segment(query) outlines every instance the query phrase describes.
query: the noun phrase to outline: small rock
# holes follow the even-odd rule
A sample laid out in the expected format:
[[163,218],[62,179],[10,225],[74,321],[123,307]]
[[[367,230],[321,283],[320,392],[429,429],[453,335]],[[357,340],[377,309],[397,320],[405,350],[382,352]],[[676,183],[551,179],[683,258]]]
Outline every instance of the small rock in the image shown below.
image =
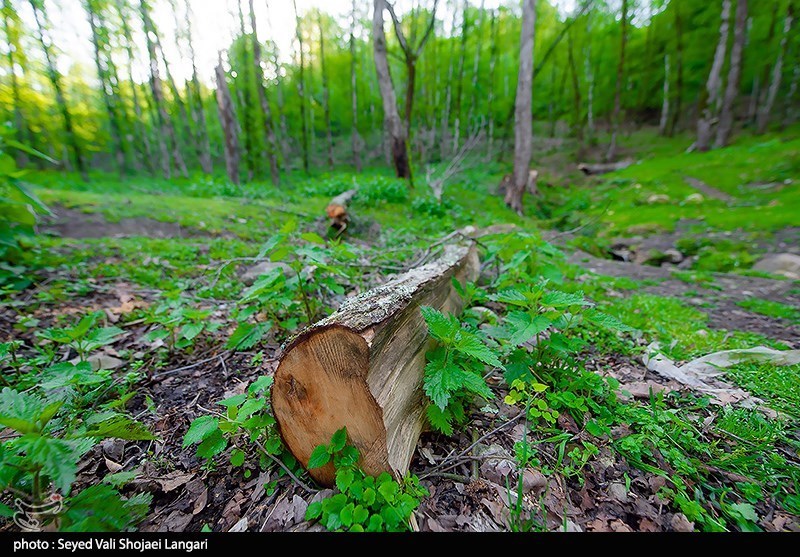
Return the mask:
[[250,267],[242,274],[241,279],[242,282],[247,285],[251,285],[262,275],[264,275],[277,268],[281,268],[287,277],[292,276],[294,273],[293,269],[286,263],[280,262],[262,261]]
[[774,274],[781,275],[794,280],[800,280],[800,255],[788,253],[766,255],[752,267],[753,269]]
[[685,515],[681,513],[678,513],[673,515],[670,521],[670,524],[674,531],[679,532],[694,532],[694,523],[690,522]]
[[708,331],[704,329],[700,329],[695,333],[699,336],[703,337],[707,337],[709,333],[708,332]]
[[685,198],[684,202],[688,204],[697,204],[702,203],[705,199],[703,195],[699,193],[693,193],[691,194]]
[[665,250],[664,255],[668,258],[666,259],[669,263],[676,264],[681,263],[685,257],[681,252],[673,248]]
[[614,483],[609,486],[608,493],[610,498],[617,501],[621,503],[627,503],[629,498],[627,490],[624,484],[620,483]]
[[647,200],[647,204],[651,205],[658,204],[662,204],[670,202],[669,196],[662,194],[651,194]]

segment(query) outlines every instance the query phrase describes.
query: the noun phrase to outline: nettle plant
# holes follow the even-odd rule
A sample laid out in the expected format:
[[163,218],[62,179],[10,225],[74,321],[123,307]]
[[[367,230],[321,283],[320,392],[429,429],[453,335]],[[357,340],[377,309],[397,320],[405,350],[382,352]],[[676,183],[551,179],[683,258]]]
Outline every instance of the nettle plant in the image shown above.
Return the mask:
[[245,290],[233,315],[239,324],[228,340],[228,348],[243,350],[253,347],[270,331],[275,327],[284,332],[293,332],[301,325],[300,315],[305,324],[312,324],[326,310],[333,297],[342,295],[346,292],[340,282],[350,279],[352,274],[344,263],[356,259],[357,255],[350,247],[336,241],[327,241],[315,233],[300,234],[299,238],[305,242],[298,247],[291,243],[290,238],[294,225],[269,239],[259,252],[257,259],[268,259],[277,265],[259,277],[252,286]]
[[165,301],[154,307],[146,317],[144,322],[157,325],[143,339],[149,342],[163,340],[167,346],[170,353],[176,350],[186,350],[193,347],[198,337],[204,332],[211,333],[219,329],[223,323],[210,319],[214,310],[208,309],[199,309],[189,300],[182,297],[178,297]]
[[409,519],[423,497],[428,495],[427,489],[419,484],[419,480],[414,476],[408,476],[399,482],[386,472],[374,477],[365,474],[358,465],[360,455],[358,449],[348,444],[346,427],[334,433],[329,444],[317,446],[310,456],[308,468],[312,469],[324,466],[332,461],[336,471],[335,482],[338,493],[310,504],[306,512],[306,520],[318,520],[327,530],[359,532],[404,531],[409,530]]
[[290,466],[297,466],[296,461],[285,448],[278,433],[276,421],[271,412],[269,401],[269,391],[273,381],[272,377],[262,376],[250,384],[245,392],[217,402],[224,410],[196,418],[191,424],[183,440],[183,447],[197,445],[196,454],[205,460],[209,467],[213,466],[220,456],[228,450],[228,462],[235,467],[244,467],[244,474],[246,478],[252,474],[252,470],[245,466],[249,456],[255,451],[258,455],[258,465],[264,469],[272,463],[268,455],[272,455],[285,461]]

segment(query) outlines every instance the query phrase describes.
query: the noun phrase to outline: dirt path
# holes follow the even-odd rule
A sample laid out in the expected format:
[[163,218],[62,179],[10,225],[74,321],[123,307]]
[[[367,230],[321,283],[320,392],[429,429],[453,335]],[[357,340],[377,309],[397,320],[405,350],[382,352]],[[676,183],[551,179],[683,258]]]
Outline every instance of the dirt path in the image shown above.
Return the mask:
[[113,238],[139,236],[155,238],[175,238],[209,236],[199,231],[173,222],[164,222],[147,218],[127,218],[114,222],[107,221],[101,213],[88,213],[62,207],[52,207],[55,217],[44,224],[42,228],[43,232],[69,238]]

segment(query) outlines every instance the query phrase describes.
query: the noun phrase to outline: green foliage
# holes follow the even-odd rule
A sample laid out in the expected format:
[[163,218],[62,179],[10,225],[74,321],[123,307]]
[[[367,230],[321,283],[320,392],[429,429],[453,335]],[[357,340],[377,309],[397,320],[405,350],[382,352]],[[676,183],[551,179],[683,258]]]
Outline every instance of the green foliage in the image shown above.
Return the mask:
[[59,530],[67,532],[109,532],[130,531],[147,516],[153,495],[144,493],[125,498],[114,488],[107,485],[99,484],[87,488],[67,500],[65,512],[60,515]]
[[739,306],[750,311],[771,317],[785,319],[796,324],[800,322],[800,309],[782,303],[764,299],[754,298],[749,298],[736,302]]
[[312,503],[307,507],[306,520],[318,520],[329,531],[373,532],[394,531],[405,531],[409,529],[408,521],[423,497],[428,495],[428,490],[421,486],[416,476],[408,476],[398,482],[385,472],[376,477],[366,475],[358,465],[360,454],[355,447],[347,444],[346,427],[334,433],[330,444],[317,446],[312,453],[308,466],[311,470],[332,462],[335,470],[336,494]]

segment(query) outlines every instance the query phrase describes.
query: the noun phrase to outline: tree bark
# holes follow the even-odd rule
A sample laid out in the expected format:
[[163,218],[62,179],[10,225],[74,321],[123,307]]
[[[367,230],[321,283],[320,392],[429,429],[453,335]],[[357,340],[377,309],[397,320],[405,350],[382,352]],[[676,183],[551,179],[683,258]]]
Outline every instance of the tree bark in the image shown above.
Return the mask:
[[242,44],[243,64],[241,75],[242,87],[236,86],[237,99],[239,103],[240,130],[244,140],[244,159],[247,171],[247,181],[252,181],[255,176],[260,173],[260,158],[257,154],[254,144],[255,134],[253,130],[254,120],[250,114],[252,103],[252,96],[250,75],[252,68],[247,60],[248,50],[248,43],[243,41],[247,35],[242,4],[242,0],[237,0],[240,31],[243,42]]
[[522,22],[520,44],[519,67],[515,104],[515,144],[513,182],[506,192],[505,203],[518,214],[523,215],[523,196],[529,176],[530,164],[532,149],[532,105],[533,53],[535,34],[536,0],[522,0]]
[[611,140],[610,145],[605,157],[608,161],[613,160],[616,155],[617,145],[617,138],[620,122],[621,100],[622,88],[624,80],[625,60],[625,56],[627,36],[628,0],[622,0],[621,38],[619,59],[617,69],[613,110],[611,118]]
[[450,125],[452,94],[452,88],[454,69],[455,47],[455,42],[454,38],[455,34],[456,22],[455,9],[451,26],[450,41],[450,50],[448,58],[448,66],[447,79],[445,89],[445,100],[442,118],[442,127],[440,147],[440,155],[443,160],[449,156],[451,144]]
[[[754,90],[753,95],[755,100],[755,104],[750,115],[750,122],[755,125],[757,122],[759,110],[766,100],[766,85],[769,79],[770,73],[770,66],[768,57],[764,57],[760,62],[760,72],[755,75],[754,82]],[[771,49],[774,40],[777,27],[780,2],[773,2],[772,7],[770,21],[767,36],[764,43],[764,48],[768,50]]]
[[133,127],[137,155],[140,162],[152,175],[154,171],[153,158],[148,132],[144,123],[144,116],[139,97],[138,89],[133,77],[133,63],[135,59],[133,49],[133,41],[131,29],[128,23],[129,11],[129,5],[123,0],[116,0],[115,5],[117,13],[121,22],[121,28],[125,42],[126,62],[128,79],[131,84],[132,96],[134,111]]
[[226,82],[225,73],[222,63],[222,56],[220,51],[218,64],[215,69],[217,102],[221,125],[223,131],[226,168],[229,179],[237,186],[240,182],[239,174],[240,156],[240,148],[238,134],[238,124],[229,87]]
[[361,150],[361,140],[358,129],[358,102],[357,79],[357,63],[355,33],[355,28],[357,19],[356,10],[356,0],[353,0],[352,7],[352,15],[349,40],[350,59],[350,74],[351,96],[352,120],[351,141],[355,168],[357,173],[361,173],[362,169]]
[[665,54],[664,59],[664,78],[662,100],[662,106],[659,129],[659,133],[666,136],[670,114],[669,116],[670,76],[670,67],[669,54]]
[[102,92],[102,96],[108,117],[113,150],[119,173],[123,174],[128,170],[127,159],[124,148],[122,134],[117,109],[118,100],[114,98],[107,59],[103,57],[103,46],[98,31],[98,26],[103,25],[96,7],[91,0],[84,0],[84,6],[86,11],[91,33],[90,37],[93,48],[95,64]]
[[739,92],[742,60],[746,31],[748,9],[746,0],[737,0],[734,27],[734,38],[730,56],[729,69],[726,87],[721,108],[718,128],[714,146],[717,148],[726,146],[729,142],[734,120],[734,106]]
[[568,60],[573,91],[573,133],[580,145],[583,141],[583,131],[581,113],[581,97],[579,79],[573,52],[573,46],[572,33],[568,33]]
[[54,89],[56,96],[56,103],[64,121],[64,127],[66,134],[66,140],[70,147],[74,156],[75,166],[84,181],[89,181],[88,172],[73,124],[71,115],[67,105],[61,82],[61,77],[55,65],[51,51],[52,41],[45,37],[44,31],[47,20],[47,16],[42,4],[34,0],[30,0],[38,32],[38,39],[45,55],[49,79]]
[[327,155],[327,162],[330,169],[334,168],[333,147],[330,107],[329,99],[330,93],[328,77],[325,59],[325,44],[324,33],[322,23],[322,13],[318,11],[318,26],[320,46],[320,58],[322,86],[322,100],[324,116],[324,121],[326,129]]
[[172,157],[178,169],[185,171],[185,165],[179,150],[174,128],[173,128],[170,117],[166,109],[157,56],[156,43],[154,39],[156,35],[149,13],[149,7],[145,0],[140,0],[140,10],[143,23],[149,57],[150,73],[150,85],[160,133],[157,134],[163,174],[166,179],[170,179],[172,164],[168,148],[172,150]]
[[[17,138],[23,143],[27,143],[27,126],[23,115],[19,84],[16,71],[17,63],[15,55],[20,47],[19,36],[19,18],[10,0],[3,0],[3,17],[4,31],[8,44],[7,55],[9,67],[8,71],[10,75],[15,128],[18,134]],[[17,149],[15,153],[15,160],[18,167],[25,168],[28,163],[28,156],[23,150]],[[19,63],[19,67],[23,67],[23,63]]]
[[683,57],[683,52],[684,48],[683,39],[683,21],[680,10],[683,0],[673,0],[675,7],[675,17],[674,21],[676,34],[676,82],[674,102],[675,107],[670,120],[667,135],[670,137],[674,135],[679,120],[681,116],[683,99],[684,74]]
[[277,156],[278,148],[274,127],[274,121],[269,101],[264,84],[264,77],[261,65],[261,45],[258,37],[257,28],[257,24],[254,7],[254,0],[249,0],[249,17],[252,29],[253,66],[255,74],[257,94],[263,115],[269,167],[272,182],[277,186],[280,182],[280,175]]
[[293,1],[296,23],[296,37],[298,41],[299,51],[299,65],[298,94],[300,105],[301,127],[301,143],[303,168],[305,173],[309,175],[309,147],[305,100],[305,63],[304,46],[301,29],[301,21],[297,7],[296,0]]
[[464,64],[466,56],[466,46],[469,28],[469,20],[467,16],[467,10],[469,5],[468,0],[464,0],[461,33],[461,52],[458,58],[458,68],[456,78],[456,90],[453,113],[454,117],[453,130],[453,138],[452,153],[458,152],[460,141],[461,123],[462,101],[463,78],[464,72]]
[[374,0],[373,25],[373,42],[375,66],[384,109],[384,124],[389,137],[392,158],[397,177],[411,179],[410,163],[407,150],[407,132],[399,115],[388,61],[383,12],[386,8],[386,0]]
[[697,138],[694,147],[699,151],[707,151],[710,146],[715,109],[721,85],[720,78],[721,72],[725,59],[728,38],[730,10],[730,0],[722,0],[722,6],[721,21],[719,31],[719,38],[710,72],[706,84],[705,92],[701,97],[699,109],[700,115],[697,124]]
[[762,135],[765,132],[768,125],[771,112],[779,91],[782,77],[783,63],[788,47],[793,20],[794,12],[794,7],[791,0],[788,5],[784,23],[783,33],[777,58],[774,67],[765,103],[761,108],[758,115],[757,132]]
[[595,133],[594,106],[594,96],[595,78],[592,66],[592,51],[591,18],[591,13],[587,18],[587,25],[586,30],[587,42],[585,54],[585,70],[587,85],[587,140],[592,143]]
[[[425,354],[433,346],[419,308],[424,305],[457,315],[464,305],[452,284],[454,278],[462,284],[477,279],[479,263],[474,245],[447,245],[440,260],[407,272],[372,290],[345,301],[335,314],[313,325],[289,343],[276,370],[272,398],[272,406],[284,443],[306,469],[315,446],[328,443],[334,432],[347,426],[348,442],[358,448],[361,458],[359,465],[367,474],[375,476],[387,471],[399,479],[406,473],[425,421],[427,402],[423,389]],[[322,485],[333,485],[335,477],[333,464],[308,471]]]
[[189,0],[185,0],[187,24],[187,39],[192,69],[191,87],[187,97],[192,118],[196,125],[195,130],[195,139],[199,162],[204,173],[209,175],[214,171],[210,153],[210,142],[198,74],[197,70],[192,27],[192,12]]
[[[475,35],[476,39],[475,52],[473,62],[472,82],[471,85],[473,98],[479,98],[482,96],[479,90],[481,55],[483,48],[481,48],[481,34],[484,21],[485,4],[485,0],[481,0],[479,11],[480,16],[475,26],[476,30]],[[475,124],[475,112],[478,102],[470,102],[468,112],[467,125],[469,130],[478,129],[482,128],[482,123]]]
[[496,10],[491,10],[490,31],[490,41],[491,41],[488,83],[487,106],[488,129],[487,132],[488,139],[487,146],[487,156],[492,157],[494,146],[495,116],[494,112],[495,86],[495,76],[496,70],[498,49],[497,42],[497,17]]

